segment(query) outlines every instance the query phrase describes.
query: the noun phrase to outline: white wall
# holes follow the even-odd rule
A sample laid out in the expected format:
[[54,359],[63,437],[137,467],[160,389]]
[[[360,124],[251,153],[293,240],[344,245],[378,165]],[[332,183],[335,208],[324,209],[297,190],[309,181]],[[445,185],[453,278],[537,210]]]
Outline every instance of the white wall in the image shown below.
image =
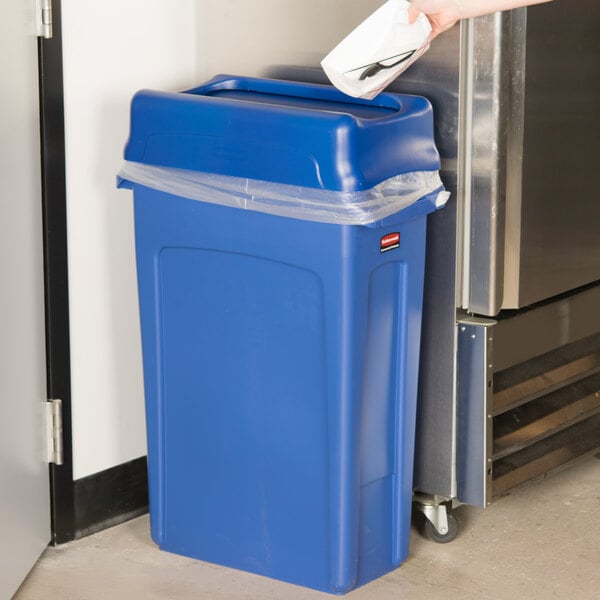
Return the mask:
[[62,0],[68,225],[74,475],[77,479],[146,454],[144,423],[142,373],[138,318],[131,193],[115,189],[115,179],[128,133],[128,109],[131,96],[139,88],[179,89],[199,83],[204,77],[198,47],[198,3],[194,0],[111,0]]
[[265,75],[265,66],[289,65],[318,68],[321,60],[338,42],[371,13],[383,4],[384,0],[205,0],[203,18],[200,22],[203,54],[207,74],[211,76],[220,73],[247,75]]

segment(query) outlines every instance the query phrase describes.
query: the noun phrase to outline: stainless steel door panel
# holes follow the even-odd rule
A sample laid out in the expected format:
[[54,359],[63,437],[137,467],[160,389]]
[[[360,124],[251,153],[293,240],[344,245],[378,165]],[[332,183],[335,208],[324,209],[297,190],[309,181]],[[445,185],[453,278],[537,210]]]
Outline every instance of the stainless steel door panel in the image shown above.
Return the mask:
[[[515,308],[525,306],[600,279],[600,193],[598,189],[598,175],[600,167],[600,4],[596,0],[579,0],[575,11],[569,2],[556,2],[528,9],[524,115],[523,153],[520,228],[508,230],[505,308]],[[511,253],[513,248],[519,248],[518,254]]]
[[471,313],[492,316],[504,308],[521,308],[600,279],[600,206],[595,175],[600,171],[600,120],[597,116],[600,104],[600,7],[595,0],[586,0],[574,10],[560,2],[480,18],[469,23],[465,55],[461,68],[465,82],[460,91],[464,130],[464,211],[458,220],[463,226],[462,295],[460,305]]

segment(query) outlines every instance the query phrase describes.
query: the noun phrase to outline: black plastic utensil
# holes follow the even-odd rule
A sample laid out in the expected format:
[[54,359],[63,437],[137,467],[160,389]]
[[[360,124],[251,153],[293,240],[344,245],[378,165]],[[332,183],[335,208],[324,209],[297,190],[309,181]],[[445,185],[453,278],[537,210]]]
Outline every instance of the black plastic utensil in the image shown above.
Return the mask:
[[[380,61],[367,66],[367,67],[361,74],[359,78],[360,81],[364,80],[377,74],[382,70],[392,68],[408,60],[413,56],[417,49],[400,54],[402,55],[395,55],[403,57],[389,65],[382,64],[382,62]],[[388,60],[396,57],[394,56],[383,60]]]

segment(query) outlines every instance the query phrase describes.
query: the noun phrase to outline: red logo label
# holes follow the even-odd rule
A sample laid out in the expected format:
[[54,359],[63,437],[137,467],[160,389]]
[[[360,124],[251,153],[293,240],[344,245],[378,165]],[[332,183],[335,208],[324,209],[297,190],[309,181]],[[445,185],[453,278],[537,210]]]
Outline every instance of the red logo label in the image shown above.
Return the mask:
[[400,247],[400,233],[396,232],[387,235],[381,238],[380,243],[380,252],[384,252]]

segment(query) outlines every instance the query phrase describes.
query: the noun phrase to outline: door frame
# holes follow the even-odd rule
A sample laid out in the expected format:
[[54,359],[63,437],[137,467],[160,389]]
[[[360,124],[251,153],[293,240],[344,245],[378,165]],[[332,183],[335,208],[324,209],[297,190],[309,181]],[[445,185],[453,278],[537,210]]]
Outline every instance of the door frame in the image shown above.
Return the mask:
[[53,37],[48,39],[38,38],[39,85],[40,95],[40,119],[44,263],[46,320],[47,389],[49,399],[62,399],[62,409],[64,461],[62,465],[49,464],[51,503],[52,542],[58,544],[75,539],[75,520],[73,478],[70,361],[68,275],[64,115],[64,96],[63,91],[61,9],[60,0],[53,0]]

